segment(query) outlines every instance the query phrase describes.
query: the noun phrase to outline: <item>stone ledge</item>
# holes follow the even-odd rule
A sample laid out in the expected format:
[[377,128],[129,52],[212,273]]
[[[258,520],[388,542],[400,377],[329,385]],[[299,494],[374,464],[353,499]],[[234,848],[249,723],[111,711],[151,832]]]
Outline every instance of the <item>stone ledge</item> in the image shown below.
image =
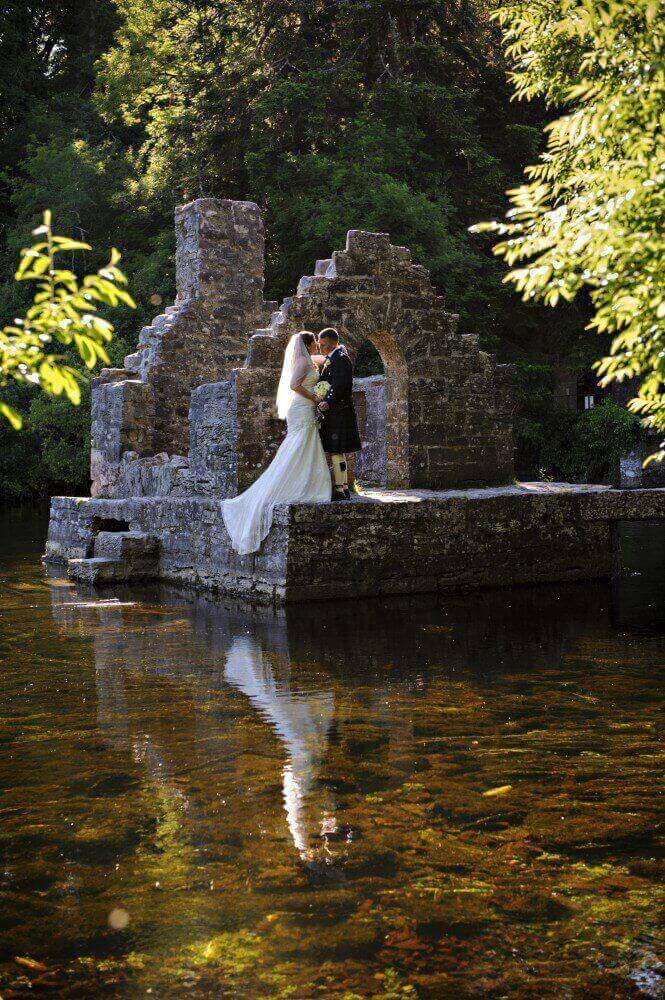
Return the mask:
[[276,509],[272,529],[259,553],[240,557],[230,547],[218,500],[145,497],[120,500],[54,497],[45,558],[55,562],[92,557],[97,534],[121,529],[143,532],[158,540],[159,556],[154,565],[153,577],[192,587],[217,591],[260,603],[288,603],[390,594],[402,594],[598,578],[611,574],[611,522],[621,519],[665,519],[665,489],[627,490],[560,483],[529,483],[475,490],[369,490],[347,503],[284,505]]

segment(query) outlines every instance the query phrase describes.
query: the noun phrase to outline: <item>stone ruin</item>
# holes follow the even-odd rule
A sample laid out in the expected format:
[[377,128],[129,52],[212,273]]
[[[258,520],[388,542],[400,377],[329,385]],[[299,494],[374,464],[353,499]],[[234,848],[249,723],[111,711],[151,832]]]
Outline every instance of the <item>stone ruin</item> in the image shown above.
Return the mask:
[[[424,268],[412,263],[408,250],[391,245],[387,235],[350,231],[345,249],[316,264],[314,275],[301,279],[295,295],[280,305],[263,300],[264,235],[260,212],[253,203],[203,199],[177,209],[177,301],[141,332],[137,351],[126,358],[124,369],[103,371],[92,387],[92,497],[53,497],[45,559],[66,566],[70,578],[98,586],[148,579],[213,590],[257,602],[288,603],[602,577],[610,574],[616,521],[665,518],[665,489],[613,490],[609,487],[547,483],[501,485],[513,480],[511,419],[500,366],[479,347],[476,334],[459,335],[456,316],[447,313]],[[259,552],[241,557],[231,548],[219,501],[247,487],[267,465],[285,428],[275,413],[275,393],[285,344],[294,331],[337,325],[353,356],[370,339],[382,356],[385,375],[356,380],[355,388],[362,428],[361,477],[380,485],[345,504],[285,504],[276,509],[271,530]]]
[[409,250],[391,244],[388,235],[350,230],[345,249],[315,263],[314,275],[301,278],[295,293],[281,304],[264,300],[264,230],[259,207],[252,202],[200,199],[176,209],[176,302],[141,331],[137,351],[125,358],[124,369],[104,369],[92,386],[92,495],[96,498],[234,496],[252,483],[269,462],[285,430],[273,403],[284,349],[290,335],[300,330],[336,326],[354,359],[364,342],[371,341],[381,355],[386,375],[357,380],[355,388],[364,441],[359,463],[361,478],[390,489],[416,487],[439,489],[485,486],[510,482],[513,475],[512,423],[503,370],[479,345],[477,333],[459,334],[457,317],[447,311],[425,268],[412,262]]

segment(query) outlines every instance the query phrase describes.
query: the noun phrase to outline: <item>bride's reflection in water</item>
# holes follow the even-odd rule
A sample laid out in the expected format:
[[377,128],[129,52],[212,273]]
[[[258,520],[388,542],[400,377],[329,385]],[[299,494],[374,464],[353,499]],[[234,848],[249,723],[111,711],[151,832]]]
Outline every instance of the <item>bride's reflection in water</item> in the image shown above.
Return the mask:
[[270,723],[287,750],[287,761],[283,770],[283,795],[288,827],[296,849],[304,861],[313,861],[318,853],[311,843],[318,836],[322,842],[324,852],[328,853],[328,839],[338,831],[331,792],[320,786],[318,775],[327,751],[329,733],[334,721],[335,699],[332,689],[310,693],[290,690],[287,683],[279,684],[273,667],[267,654],[255,637],[243,634],[235,639],[227,653],[224,674],[225,680],[243,693]]
[[[99,729],[113,745],[128,747],[170,802],[182,802],[188,823],[200,824],[204,839],[214,839],[221,819],[215,795],[229,798],[228,816],[239,830],[254,829],[279,841],[286,832],[300,859],[311,867],[344,865],[347,843],[364,832],[346,813],[351,789],[381,785],[390,771],[390,783],[411,780],[424,744],[416,738],[417,723],[428,737],[445,738],[450,715],[466,700],[484,719],[493,684],[504,669],[523,675],[528,688],[534,672],[564,663],[567,647],[607,614],[602,591],[584,584],[584,602],[577,600],[575,587],[565,592],[566,614],[556,589],[468,595],[439,606],[432,599],[364,605],[296,609],[279,613],[168,591],[115,593],[121,604],[57,587],[52,591],[56,620],[93,637]],[[256,727],[257,717],[267,723],[282,748],[275,762],[274,742]],[[279,820],[272,791],[278,781],[283,811]],[[362,759],[362,746],[378,747],[371,762]]]
[[[202,598],[169,604],[170,595],[162,591],[152,609],[137,592],[121,594],[120,600],[53,588],[53,610],[59,623],[89,633],[94,641],[98,723],[101,734],[115,747],[130,745],[133,758],[142,764],[170,801],[185,800],[185,810],[192,812],[181,783],[172,780],[182,773],[183,758],[194,752],[215,758],[226,741],[232,744],[242,736],[232,724],[231,731],[210,732],[199,719],[195,735],[176,744],[148,698],[144,702],[145,714],[137,713],[135,683],[150,687],[152,676],[177,682],[181,698],[183,681],[193,704],[192,714],[211,700],[217,704],[229,689],[239,693],[270,727],[284,748],[281,782],[286,824],[292,841],[303,862],[328,865],[333,859],[333,843],[339,836],[333,791],[318,779],[335,719],[335,694],[330,676],[318,670],[313,683],[306,670],[300,672],[300,684],[294,684],[294,664],[290,655],[286,619],[268,610],[249,611]],[[185,616],[179,623],[180,630],[169,636],[167,627],[156,636],[143,615],[157,613],[158,608]],[[182,718],[182,727],[192,725],[193,719]]]

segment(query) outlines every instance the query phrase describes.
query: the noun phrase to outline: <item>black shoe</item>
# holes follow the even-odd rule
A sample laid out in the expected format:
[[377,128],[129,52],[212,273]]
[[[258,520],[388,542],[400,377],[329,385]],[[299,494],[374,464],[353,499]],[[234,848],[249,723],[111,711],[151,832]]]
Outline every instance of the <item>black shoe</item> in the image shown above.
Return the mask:
[[346,488],[343,493],[343,498],[346,500],[350,500],[351,496],[350,492],[348,488]]
[[334,488],[332,494],[332,498],[331,496],[332,501],[341,501],[349,498],[345,495],[345,491],[340,489]]

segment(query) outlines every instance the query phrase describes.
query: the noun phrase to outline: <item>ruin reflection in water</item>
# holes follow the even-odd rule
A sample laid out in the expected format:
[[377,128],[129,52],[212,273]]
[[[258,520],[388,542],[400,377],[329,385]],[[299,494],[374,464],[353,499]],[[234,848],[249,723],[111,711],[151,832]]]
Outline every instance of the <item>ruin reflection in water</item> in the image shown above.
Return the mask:
[[[243,996],[614,997],[661,995],[657,916],[662,890],[658,682],[665,656],[665,638],[648,623],[662,621],[662,592],[627,552],[625,586],[584,585],[400,602],[303,607],[277,614],[162,589],[87,595],[56,577],[45,580],[37,561],[13,541],[2,567],[0,634],[5,695],[0,745],[3,870],[0,880],[0,993],[34,995],[27,980],[46,975],[57,996]],[[47,965],[47,973],[23,972],[12,959],[29,955]],[[108,926],[114,912],[126,914],[127,926]]]

